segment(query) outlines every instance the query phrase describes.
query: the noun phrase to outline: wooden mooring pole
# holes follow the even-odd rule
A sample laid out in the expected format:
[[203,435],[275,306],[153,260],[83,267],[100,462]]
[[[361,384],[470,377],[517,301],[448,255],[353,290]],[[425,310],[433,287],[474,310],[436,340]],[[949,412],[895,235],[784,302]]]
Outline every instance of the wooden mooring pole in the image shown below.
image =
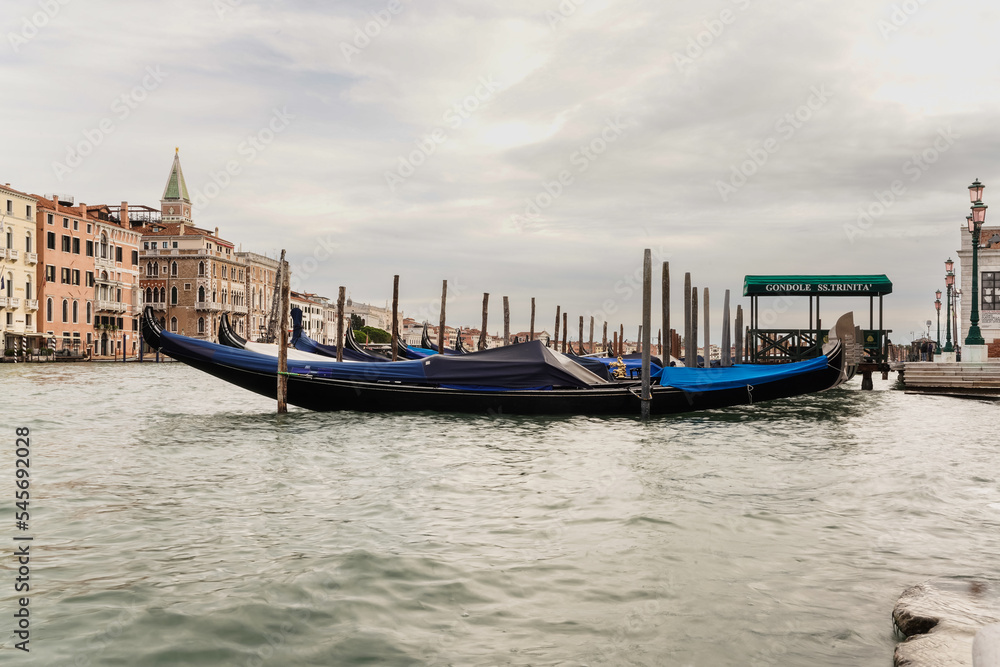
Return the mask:
[[561,351],[564,355],[567,351],[568,331],[568,313],[564,311],[562,314],[562,340]]
[[438,335],[438,342],[439,354],[444,354],[445,329],[446,313],[447,280],[443,280],[439,322]]
[[608,347],[608,342],[607,333],[608,325],[607,321],[603,321],[602,344],[602,350],[605,355],[607,355]]
[[734,330],[735,356],[736,363],[744,363],[744,350],[743,327],[743,313],[742,306],[738,304],[736,310]]
[[533,296],[531,299],[530,323],[529,334],[529,341],[533,341],[535,337],[535,299]]
[[730,311],[730,290],[726,289],[724,295],[723,318],[722,322],[721,355],[720,363],[722,367],[728,367],[732,365],[732,356],[730,332],[731,332]]
[[560,319],[560,306],[557,306],[555,319],[555,323],[554,336],[552,342],[553,344],[549,346],[558,351],[559,347]]
[[594,347],[594,325],[595,323],[594,316],[590,316],[589,339],[589,348],[588,352],[592,354],[595,352]]
[[399,275],[394,275],[393,283],[392,324],[391,343],[392,361],[398,361],[398,299]]
[[510,344],[509,317],[509,303],[508,296],[503,296],[504,327],[504,339],[503,346],[507,346]]
[[704,368],[711,368],[710,357],[710,316],[709,293],[709,288],[705,287],[704,290]]
[[686,271],[684,281],[683,301],[684,303],[684,331],[683,335],[684,355],[684,362],[685,366],[689,367],[693,366],[692,359],[694,358],[691,353],[692,328],[691,325],[691,275]]
[[[670,327],[670,291],[669,262],[664,261],[662,264],[661,283],[661,312],[662,324],[661,333],[661,349],[662,361],[669,367],[670,357],[673,352],[671,347],[672,343],[669,335]],[[662,338],[665,333],[667,338]]]
[[581,315],[579,318],[579,328],[578,347],[578,351],[581,356],[585,354],[584,350],[583,339],[583,331],[584,317]]
[[285,259],[285,250],[283,249],[280,256],[280,263],[282,278],[281,287],[280,320],[278,359],[277,402],[277,414],[287,413],[287,388],[288,374],[287,359],[288,337],[288,321],[290,306],[290,295],[287,263]]
[[697,352],[698,342],[697,344],[698,335],[698,287],[692,287],[689,297],[691,304],[691,358],[690,367],[694,368],[698,367]]
[[641,418],[649,419],[651,398],[650,355],[651,301],[652,296],[651,277],[652,273],[651,256],[651,249],[644,249],[643,274],[642,334],[641,338],[642,358]]
[[488,314],[488,307],[489,293],[484,293],[482,312],[482,321],[479,338],[477,345],[477,350],[484,350],[487,346],[486,342]]
[[344,342],[344,313],[346,289],[343,285],[339,287],[337,306],[337,352],[336,359],[339,363],[343,361],[343,353],[342,349]]
[[618,355],[621,356],[625,354],[625,350],[624,327],[621,323],[619,328],[618,347]]

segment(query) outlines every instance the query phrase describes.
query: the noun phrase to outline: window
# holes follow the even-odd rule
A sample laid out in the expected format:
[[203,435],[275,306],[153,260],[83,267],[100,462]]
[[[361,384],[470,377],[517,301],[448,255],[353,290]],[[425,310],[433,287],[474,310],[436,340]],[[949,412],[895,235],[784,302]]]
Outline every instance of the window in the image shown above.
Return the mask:
[[68,322],[68,301],[64,299],[62,302],[62,320],[64,323]]
[[51,214],[47,214],[47,224],[52,225],[54,222],[53,214],[49,213]]
[[64,217],[62,220],[63,222],[63,227],[67,229],[69,228],[69,219]]
[[62,251],[67,253],[71,252],[71,237],[66,235],[62,235],[61,240]]
[[13,313],[9,312],[6,315],[6,323],[8,327],[12,327],[13,325]]
[[1000,310],[1000,272],[981,272],[981,286],[982,301],[981,310]]
[[11,200],[7,200],[6,204],[7,206],[6,211],[9,215],[13,213],[13,201]]
[[94,257],[94,244],[93,240],[86,240],[86,256],[90,257]]
[[144,242],[143,244],[143,248],[144,250],[148,250],[149,248],[149,242]]
[[31,329],[33,325],[33,321],[32,314],[29,313],[25,315],[25,320],[26,328],[30,330]]
[[152,290],[148,287],[145,292],[145,302],[150,304],[153,300],[152,295]]
[[32,216],[32,208],[29,204],[26,207],[26,218],[30,219]]
[[26,252],[32,252],[33,245],[32,241],[32,237],[30,232],[26,232],[26,237],[25,244],[26,248]]
[[91,325],[92,317],[92,303],[88,300],[86,308],[86,323]]
[[72,285],[80,285],[80,272],[77,268],[72,271]]
[[121,246],[117,246],[115,249],[115,259],[117,263],[121,263],[123,260],[123,251]]
[[50,282],[54,283],[56,279],[55,266],[51,265],[46,265],[45,278],[46,282]]
[[49,323],[53,321],[53,302],[52,298],[48,298],[46,302],[46,319]]
[[75,220],[73,222],[73,229],[74,231],[78,231],[79,227],[79,221]]
[[80,239],[75,236],[72,240],[72,252],[75,254],[80,254]]
[[205,274],[205,265],[203,261],[199,261],[198,271],[198,275],[200,276],[204,276]]
[[175,333],[177,332],[177,320],[176,316],[171,318],[170,326],[170,330]]
[[65,267],[61,269],[61,274],[60,278],[61,278],[60,282],[63,284],[70,284],[71,276],[70,269]]
[[74,300],[72,308],[72,318],[73,323],[78,323],[79,309],[79,304],[77,300]]
[[94,272],[87,270],[85,280],[86,278],[86,287],[93,287],[95,284],[95,279]]
[[86,229],[86,230],[89,235],[92,231],[92,225],[89,223],[88,222]]
[[171,276],[176,277],[178,274],[178,267],[177,262],[171,262],[170,268],[170,272]]
[[25,282],[25,298],[29,300],[33,298],[33,288],[30,277]]
[[191,287],[191,283],[184,283],[184,290],[186,291],[190,291],[192,286]]
[[176,287],[172,287],[171,290],[171,303],[172,305],[176,305],[178,301],[178,292]]
[[56,235],[52,232],[47,232],[47,249],[56,250]]
[[198,290],[198,301],[200,302],[204,302],[205,300],[205,289],[202,285]]
[[168,246],[168,242],[163,240],[161,248],[166,249]]
[[138,250],[132,250],[131,253],[131,262],[133,266],[138,266],[139,262]]
[[178,243],[177,241],[173,241],[172,244],[172,248],[178,248]]
[[205,332],[205,322],[204,317],[199,317],[198,324],[198,333],[200,334],[204,334]]

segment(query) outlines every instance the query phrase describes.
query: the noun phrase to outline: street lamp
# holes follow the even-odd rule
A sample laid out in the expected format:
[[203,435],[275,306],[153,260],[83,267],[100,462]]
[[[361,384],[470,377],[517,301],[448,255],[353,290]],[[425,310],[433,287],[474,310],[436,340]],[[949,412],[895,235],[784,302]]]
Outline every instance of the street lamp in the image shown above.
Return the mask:
[[954,265],[953,261],[949,258],[945,263],[946,271],[945,281],[946,281],[947,302],[946,313],[946,344],[943,351],[949,353],[954,351],[952,344],[951,334],[952,328],[952,306],[951,297],[955,279],[954,274],[952,270]]
[[941,298],[942,292],[938,289],[935,293],[936,297],[935,306],[937,313],[937,324],[936,353],[940,354],[941,350],[940,339],[940,324]]
[[985,220],[987,206],[983,204],[981,199],[984,186],[977,180],[969,186],[970,196],[973,202],[971,207],[972,215],[967,217],[968,229],[972,236],[972,249],[973,253],[972,268],[972,301],[970,315],[970,328],[965,341],[965,345],[974,345],[978,346],[985,345],[985,341],[982,336],[978,325],[979,321],[978,266],[978,250],[982,225]]

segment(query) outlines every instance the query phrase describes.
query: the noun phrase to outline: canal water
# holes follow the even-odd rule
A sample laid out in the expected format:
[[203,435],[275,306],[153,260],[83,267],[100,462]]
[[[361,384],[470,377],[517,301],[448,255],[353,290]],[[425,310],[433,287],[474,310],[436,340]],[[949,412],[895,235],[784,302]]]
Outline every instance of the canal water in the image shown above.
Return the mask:
[[[622,418],[529,418],[293,412],[278,418],[273,403],[180,364],[91,364],[1,365],[3,462],[0,466],[0,544],[13,553],[16,535],[30,535],[30,654],[14,649],[16,562],[5,557],[0,570],[0,663],[53,666],[560,665],[891,665],[894,643],[890,612],[902,589],[934,576],[996,576],[1000,549],[999,406],[977,401],[909,396],[876,379],[876,392],[861,392],[857,380],[844,389],[779,402],[640,422]],[[30,530],[14,528],[15,430],[31,429]]]

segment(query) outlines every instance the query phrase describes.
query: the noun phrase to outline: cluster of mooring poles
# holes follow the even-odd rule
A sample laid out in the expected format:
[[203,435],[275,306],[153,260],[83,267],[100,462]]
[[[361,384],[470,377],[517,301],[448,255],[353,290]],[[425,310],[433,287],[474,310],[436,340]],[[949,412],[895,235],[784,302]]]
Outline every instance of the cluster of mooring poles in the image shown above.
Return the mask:
[[[683,349],[683,362],[686,367],[710,368],[710,288],[703,288],[703,322],[704,358],[699,363],[697,352],[699,290],[691,285],[691,273],[685,273],[683,290],[684,320],[683,335],[671,328],[669,262],[663,261],[661,272],[661,327],[658,331],[656,349],[665,365],[670,366],[672,356],[679,356]],[[653,350],[651,342],[652,282],[651,249],[645,249],[643,260],[642,321],[639,327],[636,351],[641,354],[641,415],[648,418],[651,398],[650,366]],[[288,319],[290,310],[290,294],[287,263],[282,249],[280,262],[281,286],[278,386],[278,413],[287,412],[287,376]],[[577,345],[575,350],[568,338],[568,314],[557,304],[554,323],[554,334],[547,342],[547,346],[565,354],[593,354],[597,352],[594,340],[595,317],[589,317],[589,340],[585,348],[583,340],[585,317],[579,316]],[[720,365],[726,367],[743,358],[743,307],[737,305],[734,326],[730,327],[730,289],[724,294]],[[621,357],[626,354],[624,324],[612,331],[612,340],[608,340],[608,322],[604,320],[600,351],[609,356]],[[399,275],[393,275],[391,360],[398,360],[399,321],[398,315]],[[342,344],[344,340],[344,312],[346,288],[340,285],[337,302],[337,361],[342,361]],[[442,284],[437,344],[439,354],[444,354],[447,292],[447,279]],[[484,293],[481,326],[476,348],[483,351],[487,346],[489,293]],[[503,346],[511,345],[509,298],[503,295]],[[527,341],[535,340],[535,298],[531,297],[530,323]],[[735,341],[731,337],[731,329],[735,329]]]

